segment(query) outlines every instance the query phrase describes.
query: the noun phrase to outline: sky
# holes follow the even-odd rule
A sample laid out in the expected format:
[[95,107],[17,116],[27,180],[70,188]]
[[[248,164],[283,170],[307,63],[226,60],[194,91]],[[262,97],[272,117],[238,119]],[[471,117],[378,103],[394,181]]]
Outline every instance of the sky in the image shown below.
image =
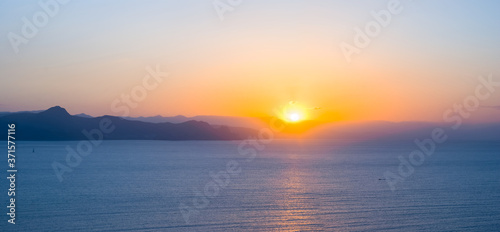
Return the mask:
[[[253,0],[230,1],[220,0],[146,1],[98,0],[58,2],[54,0],[30,1],[0,1],[0,111],[42,110],[59,104],[73,114],[147,116],[214,115],[256,117],[271,116],[291,104],[300,105],[303,114],[312,119],[331,121],[442,121],[444,112],[473,95],[479,83],[478,77],[491,75],[500,82],[500,2],[496,1],[404,0],[399,1]],[[500,122],[500,86],[498,90],[480,101],[470,122]],[[391,18],[385,26],[375,19],[373,13],[388,12]],[[370,41],[357,47],[355,40],[359,29]],[[348,44],[358,50],[347,57],[342,45]],[[36,28],[36,33],[23,35],[27,22]],[[160,81],[152,77],[148,70],[164,73]],[[132,104],[126,104],[122,96],[136,94]],[[366,25],[371,25],[371,36],[366,34]],[[145,79],[150,88],[144,90]],[[400,3],[397,8],[388,5]],[[391,9],[399,9],[391,14]]]

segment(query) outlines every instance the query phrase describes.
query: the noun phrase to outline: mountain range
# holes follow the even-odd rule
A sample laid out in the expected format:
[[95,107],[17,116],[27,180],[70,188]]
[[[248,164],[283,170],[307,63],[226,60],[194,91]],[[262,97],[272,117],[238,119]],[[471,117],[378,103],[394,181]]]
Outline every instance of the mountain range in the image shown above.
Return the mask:
[[[232,128],[224,126],[213,126],[205,122],[191,120],[180,123],[172,123],[168,122],[158,123],[145,122],[129,120],[113,116],[92,117],[87,115],[70,115],[63,107],[55,106],[44,111],[38,112],[29,112],[7,113],[0,117],[0,123],[5,126],[9,123],[16,123],[16,140],[79,140],[88,139],[84,131],[90,132],[100,128],[103,121],[108,123],[114,130],[109,133],[103,133],[103,140],[235,140],[244,139],[255,133],[249,129],[245,130],[240,128]],[[6,140],[6,134],[0,138]]]
[[[151,117],[127,117],[105,116],[95,117],[85,114],[70,115],[64,108],[58,106],[42,111],[0,112],[0,122],[3,126],[9,123],[16,123],[16,140],[77,140],[88,139],[83,132],[98,129],[102,121],[108,121],[116,128],[112,133],[103,133],[103,139],[108,140],[239,140],[257,136],[260,129],[268,127],[272,117],[262,118],[215,116],[204,116],[186,117],[181,115],[172,117],[155,116]],[[274,138],[304,138],[346,140],[400,140],[411,141],[430,137],[433,130],[437,128],[443,129],[451,140],[489,140],[500,141],[500,123],[464,124],[458,129],[451,129],[450,125],[442,123],[424,122],[395,122],[379,121],[357,122],[333,122],[328,123],[311,120],[298,123],[287,123],[277,120],[275,124],[284,126],[282,131],[273,133]],[[6,133],[0,139],[6,140]]]

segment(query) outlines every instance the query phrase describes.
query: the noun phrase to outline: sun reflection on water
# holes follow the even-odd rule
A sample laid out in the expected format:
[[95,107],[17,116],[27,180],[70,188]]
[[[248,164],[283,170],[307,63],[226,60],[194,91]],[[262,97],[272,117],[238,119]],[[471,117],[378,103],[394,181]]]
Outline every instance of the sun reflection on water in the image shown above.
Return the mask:
[[275,225],[279,231],[302,231],[321,230],[323,224],[319,219],[315,217],[319,212],[315,201],[317,200],[314,195],[310,185],[312,174],[299,167],[300,162],[304,162],[299,155],[292,153],[287,158],[287,162],[283,168],[281,178],[277,179],[275,184],[276,188],[275,195],[276,202],[278,209],[272,214]]

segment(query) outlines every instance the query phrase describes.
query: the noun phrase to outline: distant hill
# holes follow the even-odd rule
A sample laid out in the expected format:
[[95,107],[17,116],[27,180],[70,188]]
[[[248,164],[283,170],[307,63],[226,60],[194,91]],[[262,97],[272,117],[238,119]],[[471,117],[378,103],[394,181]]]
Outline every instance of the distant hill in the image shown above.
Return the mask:
[[[220,126],[215,127],[205,122],[192,120],[180,123],[153,123],[127,120],[119,117],[110,116],[106,116],[91,118],[84,116],[72,116],[62,107],[57,106],[38,113],[27,112],[11,113],[0,117],[0,123],[5,126],[8,123],[16,123],[16,140],[38,140],[42,141],[57,140],[80,140],[87,139],[82,132],[84,130],[98,129],[102,119],[110,120],[116,129],[111,133],[103,135],[105,140],[234,140],[245,139],[254,134],[254,130],[232,130],[228,127]],[[3,135],[0,139],[5,140],[7,135]]]
[[309,136],[318,138],[329,139],[367,140],[400,140],[413,141],[417,139],[431,138],[431,133],[435,128],[439,128],[443,129],[450,140],[491,140],[500,141],[500,123],[470,124],[463,124],[457,130],[451,129],[451,124],[427,122],[398,122],[376,121],[367,121],[369,122],[347,123],[330,123],[314,129],[308,132]]
[[166,117],[158,115],[159,116],[147,117],[123,117],[124,119],[137,121],[157,123],[167,122],[174,123],[180,123],[192,120],[197,121],[203,121],[208,123],[212,125],[223,125],[233,127],[249,127],[255,129],[259,129],[266,126],[261,119],[248,117],[242,117],[220,116],[202,115],[200,116],[188,117],[181,115],[170,117]]
[[93,116],[82,113],[80,114],[73,115],[75,116],[87,118],[93,118]]
[[40,110],[36,111],[28,111],[12,112],[0,112],[0,117],[11,114],[16,113],[38,113],[43,111],[44,110]]

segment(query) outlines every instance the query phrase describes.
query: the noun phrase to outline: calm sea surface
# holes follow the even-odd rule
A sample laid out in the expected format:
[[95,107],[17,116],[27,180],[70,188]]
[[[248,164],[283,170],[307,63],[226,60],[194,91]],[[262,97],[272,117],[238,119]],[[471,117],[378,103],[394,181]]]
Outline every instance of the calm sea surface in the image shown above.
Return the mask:
[[[6,157],[0,189],[3,210],[0,231],[500,231],[500,142],[449,142],[438,146],[432,156],[426,156],[422,165],[414,168],[413,173],[399,182],[392,192],[384,176],[386,170],[398,175],[399,155],[406,159],[416,146],[410,143],[367,143],[315,141],[276,140],[271,143],[253,150],[247,145],[238,150],[239,142],[190,141],[180,142],[158,141],[105,141],[82,159],[80,164],[64,175],[64,180],[60,183],[52,167],[54,161],[66,164],[66,146],[76,147],[78,141],[60,142],[19,142],[17,149],[16,225],[7,224],[7,207]],[[251,160],[252,151],[258,154]]]

